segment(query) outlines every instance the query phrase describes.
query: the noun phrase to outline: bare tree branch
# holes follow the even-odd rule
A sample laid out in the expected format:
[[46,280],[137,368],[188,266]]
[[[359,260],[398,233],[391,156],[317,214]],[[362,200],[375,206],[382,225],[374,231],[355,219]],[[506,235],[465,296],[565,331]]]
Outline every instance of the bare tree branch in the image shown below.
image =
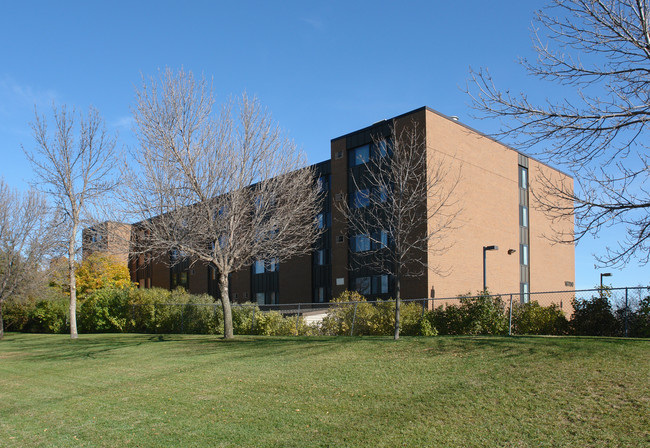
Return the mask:
[[0,179],[0,340],[4,334],[4,328],[2,312],[3,303],[8,298],[16,295],[27,288],[29,283],[40,273],[41,264],[44,258],[53,247],[53,228],[49,220],[48,208],[44,197],[37,192],[31,191],[25,194],[21,194],[9,188],[4,182]]
[[111,175],[115,164],[115,139],[107,133],[104,123],[96,109],[90,108],[87,116],[80,115],[78,124],[75,120],[75,111],[69,112],[64,105],[60,110],[53,106],[53,117],[54,131],[50,132],[47,119],[35,113],[35,120],[32,124],[33,135],[36,142],[36,148],[30,152],[23,149],[35,170],[38,180],[35,186],[53,199],[56,215],[60,217],[59,227],[65,236],[65,243],[68,259],[70,291],[70,326],[71,338],[77,338],[76,313],[76,282],[75,278],[76,258],[81,248],[79,241],[79,231],[84,225],[93,223],[91,211],[106,195],[114,191],[118,184],[118,180]]
[[204,262],[219,272],[221,298],[224,309],[224,336],[229,339],[233,334],[229,295],[228,274],[249,267],[255,260],[273,258],[280,261],[309,252],[319,233],[315,221],[320,202],[313,169],[305,167],[305,158],[282,133],[256,99],[244,95],[237,101],[232,100],[222,107],[218,117],[213,112],[214,102],[212,90],[204,79],[196,81],[191,73],[180,71],[175,74],[168,69],[156,80],[143,81],[143,87],[138,92],[134,115],[140,146],[132,157],[137,160],[142,174],[129,173],[131,205],[140,220],[138,224],[141,249],[165,258],[172,250],[191,263]]
[[[604,227],[623,225],[628,231],[618,247],[610,248],[598,260],[605,265],[622,265],[636,258],[643,264],[649,261],[647,238],[649,196],[646,188],[648,177],[646,130],[650,119],[650,56],[649,5],[647,0],[551,0],[549,8],[537,14],[533,39],[538,58],[533,62],[522,58],[520,62],[532,76],[574,89],[576,99],[547,100],[539,104],[529,99],[525,93],[515,95],[497,88],[487,70],[472,71],[468,91],[481,117],[502,119],[502,128],[495,136],[511,138],[518,147],[529,148],[548,161],[565,166],[579,180],[576,192],[550,181],[543,193],[574,201],[577,230],[572,241],[576,241],[588,234],[595,234]],[[553,206],[554,200],[538,194],[537,199],[552,216],[569,215],[575,211]]]
[[[460,180],[460,170],[456,171],[441,155],[427,150],[425,135],[413,121],[399,130],[391,127],[391,138],[374,138],[375,150],[358,175],[352,176],[353,192],[348,201],[340,201],[336,204],[348,221],[351,238],[358,238],[368,247],[362,247],[362,254],[353,256],[352,262],[372,267],[377,271],[394,276],[395,282],[396,314],[395,339],[399,339],[399,315],[402,278],[421,275],[429,269],[439,275],[444,275],[446,271],[431,263],[429,255],[445,253],[454,243],[450,236],[451,232],[458,228],[457,219],[461,209],[454,192]],[[353,240],[352,245],[359,244]]]

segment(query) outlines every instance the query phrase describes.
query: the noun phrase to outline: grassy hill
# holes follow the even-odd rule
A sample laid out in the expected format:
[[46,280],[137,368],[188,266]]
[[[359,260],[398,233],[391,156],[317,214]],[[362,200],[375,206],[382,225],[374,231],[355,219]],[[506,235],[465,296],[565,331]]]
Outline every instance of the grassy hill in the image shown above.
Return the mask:
[[650,446],[650,341],[601,338],[545,337],[459,337],[403,338],[397,342],[387,338],[323,338],[240,337],[230,342],[212,336],[106,335],[83,335],[75,342],[62,335],[9,334],[0,343],[0,447],[40,446],[135,447],[204,446],[296,447],[499,446],[509,447],[604,446]]

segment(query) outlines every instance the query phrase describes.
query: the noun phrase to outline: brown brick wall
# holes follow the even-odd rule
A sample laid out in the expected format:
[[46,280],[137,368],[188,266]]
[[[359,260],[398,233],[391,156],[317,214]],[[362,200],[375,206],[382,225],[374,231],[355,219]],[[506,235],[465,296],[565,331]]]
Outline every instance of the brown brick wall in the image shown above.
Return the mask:
[[[454,191],[461,211],[457,221],[457,228],[448,237],[453,245],[445,254],[430,254],[431,264],[449,272],[445,277],[430,271],[427,291],[435,287],[436,297],[451,297],[468,292],[475,293],[483,288],[483,246],[498,245],[499,251],[487,251],[487,286],[490,291],[519,292],[519,214],[518,191],[518,153],[449,119],[427,111],[427,136],[428,150],[443,159],[453,173],[460,172],[461,180]],[[517,249],[514,254],[508,255],[508,249]]]
[[295,257],[280,264],[279,275],[279,297],[280,303],[304,303],[312,301],[312,259],[311,254],[299,257]]
[[[560,220],[552,221],[540,208],[534,198],[533,191],[541,191],[544,178],[550,178],[564,182],[572,188],[573,179],[534,160],[530,160],[529,164],[530,190],[530,262],[531,270],[530,287],[532,292],[568,290],[572,288],[565,285],[565,281],[575,283],[575,249],[573,244],[559,243],[555,242],[559,233],[572,234],[574,227],[574,221],[572,216]],[[565,311],[572,312],[569,301],[563,301]]]

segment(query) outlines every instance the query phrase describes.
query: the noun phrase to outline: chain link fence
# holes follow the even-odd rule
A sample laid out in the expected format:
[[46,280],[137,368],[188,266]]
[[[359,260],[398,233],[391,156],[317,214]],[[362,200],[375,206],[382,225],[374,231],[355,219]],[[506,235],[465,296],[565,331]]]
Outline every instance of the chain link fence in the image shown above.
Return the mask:
[[[563,317],[567,324],[574,312],[574,304],[586,303],[604,297],[610,305],[612,314],[620,323],[620,335],[627,336],[631,317],[641,302],[650,295],[650,287],[628,287],[581,290],[559,291],[468,296],[445,298],[402,299],[401,321],[404,334],[429,334],[427,328],[421,328],[426,316],[432,328],[447,334],[530,334],[530,326],[522,325],[520,321],[532,317],[526,317],[527,310],[538,310],[533,318],[540,319],[541,312],[547,312],[545,319]],[[235,334],[269,334],[292,335],[342,334],[351,335],[374,334],[391,334],[394,323],[394,300],[376,301],[276,304],[232,303]],[[223,319],[221,304],[217,303],[161,303],[137,305],[130,305],[130,320],[133,324],[127,326],[126,331],[149,333],[217,334],[222,331]],[[498,326],[494,327],[465,322],[463,327],[445,329],[441,319],[486,319],[485,312],[495,313],[490,319],[498,319]],[[535,334],[564,334],[570,330],[566,329],[537,329]],[[453,316],[453,312],[465,314],[458,318]],[[491,309],[485,308],[485,303],[491,304]]]

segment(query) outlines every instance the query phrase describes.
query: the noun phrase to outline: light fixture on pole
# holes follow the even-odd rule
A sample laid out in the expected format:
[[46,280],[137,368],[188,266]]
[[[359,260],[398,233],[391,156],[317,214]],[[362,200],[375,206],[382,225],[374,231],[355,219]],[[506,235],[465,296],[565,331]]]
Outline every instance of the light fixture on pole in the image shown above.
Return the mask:
[[498,250],[498,246],[494,245],[489,245],[491,246],[483,246],[483,291],[487,291],[486,278],[486,252],[489,251],[494,250]]
[[611,277],[612,275],[612,274],[608,272],[606,273],[601,273],[600,276],[600,288],[602,291],[603,287],[603,277]]

